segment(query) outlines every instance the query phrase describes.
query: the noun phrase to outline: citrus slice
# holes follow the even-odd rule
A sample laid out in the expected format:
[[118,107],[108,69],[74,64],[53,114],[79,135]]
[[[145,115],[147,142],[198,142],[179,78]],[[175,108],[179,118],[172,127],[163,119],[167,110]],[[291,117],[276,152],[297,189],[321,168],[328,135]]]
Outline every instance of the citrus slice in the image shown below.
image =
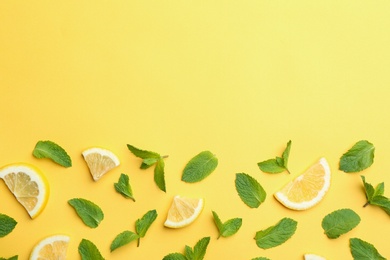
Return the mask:
[[325,158],[321,158],[317,163],[313,164],[310,168],[300,175],[288,183],[280,190],[274,194],[274,197],[282,204],[286,207],[291,209],[298,210],[303,210],[308,209],[316,205],[321,201],[328,190],[330,186],[331,172],[328,164]]
[[14,163],[16,164],[5,165],[0,171],[0,178],[4,180],[5,183],[8,188],[13,194],[19,202],[27,211],[31,218],[34,218],[40,214],[46,205],[48,200],[49,194],[49,185],[44,175],[39,169],[32,165],[24,163]]
[[55,235],[46,238],[42,240],[34,247],[30,256],[30,260],[39,260],[43,259],[48,260],[65,260],[68,246],[70,238],[68,236],[64,235]]
[[112,152],[106,149],[100,148],[94,147],[96,148],[91,148],[86,150],[82,152],[82,154],[89,168],[91,174],[94,180],[94,181],[98,181],[103,175],[120,164],[120,162],[117,156]]
[[307,260],[326,260],[324,257],[313,254],[304,254],[304,259]]
[[187,198],[176,195],[173,199],[171,206],[168,212],[167,218],[164,224],[164,226],[171,228],[179,228],[187,226],[195,221],[201,213],[204,207],[204,198]]

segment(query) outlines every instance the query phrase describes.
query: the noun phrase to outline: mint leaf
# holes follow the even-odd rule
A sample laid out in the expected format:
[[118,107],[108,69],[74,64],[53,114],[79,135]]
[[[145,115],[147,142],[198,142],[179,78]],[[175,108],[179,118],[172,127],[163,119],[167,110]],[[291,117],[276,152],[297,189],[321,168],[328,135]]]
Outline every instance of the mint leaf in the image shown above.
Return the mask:
[[157,162],[157,163],[154,170],[154,180],[159,189],[165,192],[166,192],[165,175],[164,169],[165,167],[165,163],[163,159],[159,159]]
[[140,238],[139,237],[139,236],[133,232],[129,231],[125,231],[117,235],[111,244],[110,249],[111,252],[118,248],[127,244]]
[[237,192],[241,199],[245,204],[251,208],[257,208],[264,201],[266,197],[266,193],[262,186],[257,182],[257,180],[247,174],[243,173],[237,173],[236,175],[235,184]]
[[267,249],[278,246],[287,241],[295,232],[297,227],[297,223],[295,220],[288,218],[283,218],[275,225],[268,228],[264,230],[258,231],[255,236],[256,243],[259,248]]
[[233,235],[238,232],[242,225],[242,219],[240,218],[235,218],[227,220],[225,223],[222,222],[216,212],[212,211],[214,221],[219,231],[219,234],[218,239],[220,236],[224,237],[228,237]]
[[277,161],[276,159],[271,159],[261,162],[258,163],[258,167],[259,167],[261,171],[268,173],[280,173],[286,170],[285,167],[281,166],[280,165]]
[[104,260],[104,259],[95,244],[94,244],[90,241],[86,239],[82,239],[82,240],[79,245],[78,250],[82,260]]
[[332,239],[337,238],[341,235],[348,232],[357,226],[360,222],[360,218],[353,210],[349,209],[340,209],[333,212],[324,217],[322,223],[322,227],[327,237]]
[[72,162],[70,157],[67,153],[62,147],[55,143],[51,141],[38,141],[33,151],[33,155],[37,158],[46,158],[50,159],[60,165],[64,167],[70,167],[72,166]]
[[218,160],[215,156],[214,154],[209,151],[203,151],[194,157],[188,162],[183,171],[181,180],[185,182],[192,183],[198,182],[202,180],[211,174],[216,168],[218,164]]
[[177,253],[172,253],[168,255],[167,255],[162,259],[164,260],[188,260],[183,254]]
[[139,149],[129,144],[127,144],[128,149],[137,157],[143,159],[140,168],[142,169],[146,169],[154,165],[156,165],[154,171],[154,180],[159,189],[165,192],[166,192],[165,180],[164,173],[165,164],[163,160],[163,159],[169,157],[167,156],[162,156],[158,153]]
[[271,159],[260,162],[258,164],[259,169],[264,172],[269,173],[280,173],[284,171],[290,172],[288,168],[288,164],[289,156],[291,148],[291,139],[287,144],[287,145],[282,155],[282,157],[278,157],[278,155],[275,159]]
[[135,224],[136,229],[136,233],[137,233],[139,237],[138,242],[138,247],[140,244],[140,238],[143,238],[153,222],[154,222],[158,215],[156,210],[150,210],[140,219],[137,220]]
[[390,215],[390,201],[387,197],[383,196],[384,192],[384,184],[383,182],[377,185],[375,189],[374,188],[371,184],[367,183],[364,176],[361,176],[363,183],[367,201],[364,205],[365,208],[369,204],[373,205],[378,206],[383,210],[389,215]]
[[96,228],[104,218],[104,216],[103,212],[98,205],[88,200],[80,198],[75,198],[68,201],[68,202],[75,210],[77,214],[81,219],[84,223],[86,225],[92,228]]
[[123,173],[122,173],[119,178],[118,183],[114,183],[115,190],[123,196],[123,197],[131,199],[134,201],[136,201],[135,200],[133,196],[131,187],[129,181],[129,176]]
[[0,212],[0,237],[3,237],[7,235],[13,231],[13,230],[17,224],[17,222],[12,218],[4,214],[1,214]]
[[271,260],[269,258],[263,257],[258,257],[251,259],[252,260]]
[[385,260],[387,259],[382,256],[381,256],[375,247],[371,244],[358,238],[352,238],[348,241],[350,241],[350,249],[354,260],[365,260],[369,259],[376,260]]
[[185,255],[184,255],[180,253],[172,253],[167,255],[162,259],[165,260],[203,260],[206,253],[207,248],[210,241],[210,237],[204,237],[197,242],[193,249],[190,247],[186,245],[185,248]]
[[192,259],[195,260],[202,260],[204,257],[206,253],[206,250],[210,240],[210,237],[204,237],[198,241],[194,247],[194,251],[193,249],[194,254]]
[[358,142],[350,149],[340,158],[339,169],[347,173],[358,172],[363,170],[369,167],[373,164],[375,148],[372,143],[365,140],[362,140]]
[[4,258],[0,257],[0,260],[18,260],[18,255],[15,255],[15,256],[8,258]]

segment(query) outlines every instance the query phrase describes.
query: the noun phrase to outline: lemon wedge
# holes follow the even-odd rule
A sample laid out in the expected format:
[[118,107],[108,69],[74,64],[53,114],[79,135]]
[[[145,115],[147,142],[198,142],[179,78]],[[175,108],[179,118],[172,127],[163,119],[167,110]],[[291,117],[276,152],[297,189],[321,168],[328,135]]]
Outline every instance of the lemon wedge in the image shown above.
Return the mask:
[[204,198],[190,198],[182,197],[177,195],[173,199],[171,206],[168,212],[167,218],[164,224],[164,226],[171,228],[179,228],[187,226],[194,222],[198,218],[202,211],[204,207]]
[[112,152],[106,149],[95,147],[83,151],[82,154],[87,164],[94,181],[98,181],[101,177],[109,171],[116,167],[120,165],[120,162],[117,156]]

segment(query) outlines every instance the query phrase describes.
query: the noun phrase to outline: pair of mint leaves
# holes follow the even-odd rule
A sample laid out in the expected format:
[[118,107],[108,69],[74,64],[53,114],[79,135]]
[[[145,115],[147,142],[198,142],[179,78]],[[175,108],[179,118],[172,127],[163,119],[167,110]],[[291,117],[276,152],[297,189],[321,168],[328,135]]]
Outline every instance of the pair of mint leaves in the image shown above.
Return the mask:
[[162,259],[165,260],[203,260],[206,253],[206,250],[210,241],[210,237],[204,237],[197,242],[193,248],[187,245],[185,247],[185,252],[184,254],[180,253],[172,253],[167,255]]
[[[216,168],[218,164],[218,160],[214,154],[209,151],[203,151],[198,154],[191,159],[186,165],[183,171],[181,180],[185,182],[192,183],[198,182],[204,179],[212,173]],[[165,174],[164,170],[165,164],[163,159],[169,156],[162,156],[158,153],[146,150],[143,150],[129,144],[127,144],[128,149],[137,157],[142,159],[142,162],[140,166],[141,169],[146,169],[154,165],[155,165],[154,172],[154,180],[159,189],[166,192]]]

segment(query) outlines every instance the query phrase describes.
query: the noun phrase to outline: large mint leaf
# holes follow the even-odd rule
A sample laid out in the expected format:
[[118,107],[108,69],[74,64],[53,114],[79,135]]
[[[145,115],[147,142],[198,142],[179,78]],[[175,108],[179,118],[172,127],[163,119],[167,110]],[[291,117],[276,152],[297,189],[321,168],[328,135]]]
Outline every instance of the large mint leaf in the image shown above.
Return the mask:
[[13,230],[17,224],[17,222],[12,218],[4,214],[1,214],[0,212],[0,237],[3,237],[7,235],[13,231]]
[[350,249],[354,260],[387,260],[381,255],[380,255],[376,248],[371,244],[358,238],[352,238],[348,241],[350,241]]
[[369,167],[373,164],[375,148],[372,143],[365,140],[362,140],[358,142],[350,149],[340,158],[339,169],[343,171],[348,173],[355,172],[359,172]]
[[194,157],[188,162],[183,171],[182,177],[182,181],[190,183],[193,183],[198,182],[202,180],[211,174],[216,168],[218,164],[218,160],[215,156],[214,154],[209,151],[203,151]]
[[66,167],[70,167],[72,166],[72,162],[70,157],[67,153],[62,147],[55,143],[51,141],[38,141],[33,151],[33,155],[37,158],[46,158],[50,159],[60,165]]
[[82,260],[105,260],[96,246],[95,244],[94,244],[90,241],[86,239],[82,239],[82,240],[79,245],[78,250]]
[[284,218],[275,225],[270,227],[264,230],[258,231],[255,236],[256,243],[258,247],[263,249],[267,249],[278,246],[282,244],[292,237],[295,232],[297,227],[297,223],[295,220],[288,218]]
[[92,228],[96,228],[104,218],[104,214],[100,207],[94,203],[88,200],[80,198],[75,198],[68,201],[68,202],[75,210],[77,214],[86,225]]
[[138,239],[139,237],[138,235],[133,232],[129,231],[124,231],[116,236],[114,240],[112,242],[110,246],[110,250],[111,252],[117,249],[118,248],[123,246],[129,243]]
[[324,217],[322,223],[322,227],[326,235],[331,239],[338,238],[339,236],[348,232],[357,226],[360,222],[360,217],[353,210],[349,209],[340,209],[333,212]]
[[258,183],[256,179],[255,179],[249,175],[244,173],[237,173],[236,175],[235,184],[237,192],[241,199],[245,204],[251,208],[257,208],[264,201],[266,197],[266,193],[262,186]]

